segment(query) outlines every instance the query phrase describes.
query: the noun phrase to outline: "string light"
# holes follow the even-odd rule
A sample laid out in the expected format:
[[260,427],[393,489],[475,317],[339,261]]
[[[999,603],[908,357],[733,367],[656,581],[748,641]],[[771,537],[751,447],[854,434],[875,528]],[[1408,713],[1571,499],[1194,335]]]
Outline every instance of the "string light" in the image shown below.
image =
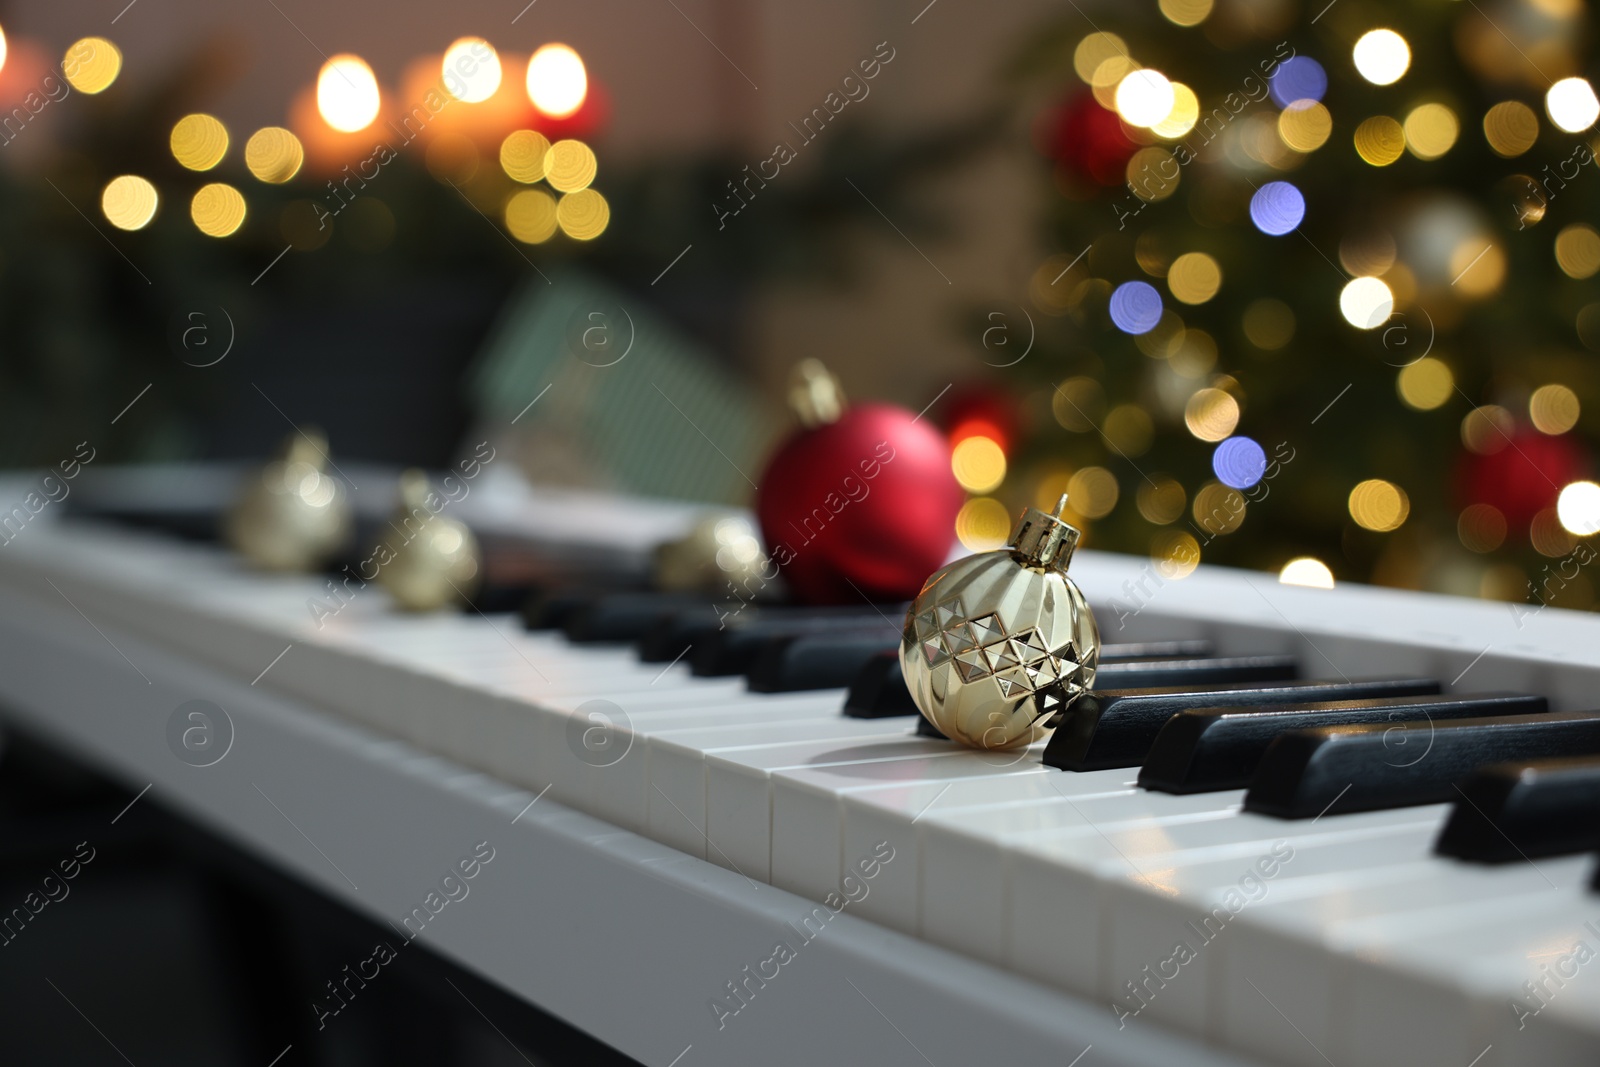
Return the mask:
[[371,67],[360,57],[352,54],[342,54],[331,57],[319,71],[316,94],[318,112],[328,125],[339,132],[354,133],[366,128],[378,117],[381,103],[379,87]]
[[1566,227],[1558,233],[1554,245],[1555,258],[1563,272],[1576,279],[1585,279],[1600,271],[1600,236],[1591,225],[1576,223]]
[[1308,56],[1296,55],[1282,62],[1269,80],[1269,93],[1280,108],[1288,107],[1298,102],[1319,102],[1326,92],[1328,81],[1324,68]]
[[63,73],[74,89],[91,95],[102,92],[114,83],[122,68],[122,56],[116,45],[103,37],[86,37],[77,41],[66,50],[62,66]]
[[1192,574],[1200,562],[1201,550],[1199,543],[1192,535],[1184,531],[1169,531],[1159,535],[1152,541],[1151,556],[1161,577],[1166,580],[1180,580]]
[[591,240],[603,233],[609,223],[609,205],[602,195],[590,187],[563,196],[557,203],[556,216],[558,225],[566,235],[576,240]]
[[1393,30],[1377,29],[1368,32],[1358,39],[1353,49],[1353,60],[1358,72],[1367,81],[1375,85],[1384,86],[1392,84],[1405,74],[1410,64],[1411,56],[1409,47],[1404,38]]
[[1445,105],[1438,103],[1426,103],[1412,110],[1406,117],[1403,129],[1407,149],[1420,160],[1430,161],[1443,156],[1454,144],[1459,133],[1459,122],[1454,112]]
[[1265,452],[1261,445],[1249,437],[1241,436],[1232,436],[1221,442],[1213,452],[1212,461],[1213,471],[1221,483],[1235,489],[1248,489],[1259,483],[1265,475],[1267,460]]
[[969,493],[984,494],[991,492],[1003,482],[1007,471],[1006,455],[997,442],[988,437],[979,435],[966,438],[954,446],[951,455],[951,467],[958,483]]
[[1390,287],[1380,279],[1373,277],[1357,277],[1344,286],[1340,295],[1340,311],[1347,322],[1360,329],[1373,329],[1388,321],[1393,312],[1394,298]]
[[1565,486],[1558,495],[1557,514],[1561,525],[1568,531],[1579,536],[1589,536],[1600,530],[1600,486],[1591,481],[1577,481]]
[[1222,282],[1221,267],[1213,257],[1203,252],[1190,252],[1179,256],[1173,262],[1167,274],[1167,284],[1175,299],[1185,304],[1196,305],[1207,302],[1216,295]]
[[1126,58],[1129,51],[1124,40],[1114,33],[1095,32],[1084,37],[1075,48],[1073,59],[1074,69],[1082,81],[1092,85],[1097,71],[1104,62],[1115,57]]
[[1199,116],[1199,104],[1197,96],[1190,87],[1182,83],[1174,82],[1172,86],[1174,95],[1174,103],[1167,116],[1151,128],[1153,133],[1160,137],[1171,140],[1182,138],[1194,128]]
[[8,46],[5,34],[2,27],[0,30],[0,70],[3,70],[8,54]]
[[1081,469],[1073,474],[1068,483],[1067,491],[1074,510],[1085,518],[1096,519],[1103,517],[1115,507],[1120,495],[1119,486],[1115,475],[1104,467],[1090,466]]
[[1186,403],[1184,416],[1186,427],[1193,436],[1202,441],[1219,442],[1230,436],[1237,426],[1240,415],[1238,401],[1229,393],[1222,389],[1207,387],[1196,391]]
[[1506,538],[1507,526],[1503,513],[1491,505],[1481,503],[1468,506],[1460,513],[1457,524],[1458,538],[1468,550],[1479,553],[1489,553],[1500,547]]
[[191,218],[200,232],[213,237],[226,237],[236,232],[243,223],[246,215],[246,204],[242,195],[236,188],[224,183],[210,183],[197,190],[191,202]]
[[502,143],[499,154],[501,165],[507,176],[518,182],[525,184],[534,184],[544,177],[547,155],[551,147],[550,143],[541,133],[531,130],[517,130],[508,135]]
[[552,237],[557,229],[557,205],[554,197],[542,189],[520,190],[508,198],[504,213],[507,228],[516,239],[528,244],[540,244]]
[[1214,0],[1159,0],[1159,10],[1168,20],[1179,26],[1190,27],[1198,25],[1206,19],[1212,12]]
[[1290,182],[1274,181],[1261,186],[1252,197],[1249,210],[1252,221],[1261,232],[1274,236],[1281,236],[1293,232],[1303,220],[1305,213],[1305,200],[1299,190]]
[[1279,582],[1282,584],[1324,589],[1334,589],[1335,580],[1330,568],[1324,563],[1316,558],[1306,556],[1293,559],[1286,563],[1279,572]]
[[280,127],[266,127],[256,131],[246,143],[244,155],[247,168],[260,181],[272,184],[281,184],[290,180],[299,172],[304,160],[304,151],[301,142],[291,131]]
[[1406,520],[1409,514],[1409,500],[1404,491],[1392,483],[1382,479],[1371,479],[1360,482],[1351,492],[1348,499],[1348,511],[1357,524],[1365,529],[1376,532],[1390,532],[1400,527]]
[[1365,120],[1357,127],[1353,138],[1356,151],[1362,160],[1373,166],[1382,167],[1394,163],[1403,155],[1405,148],[1405,136],[1404,129],[1399,122],[1388,116],[1375,116]]
[[1176,100],[1176,93],[1172,83],[1161,72],[1149,69],[1131,71],[1118,83],[1115,94],[1115,109],[1123,120],[1134,126],[1149,128],[1158,125],[1173,111]]
[[571,115],[582,106],[588,91],[587,73],[582,60],[574,50],[565,44],[547,44],[538,49],[530,59],[526,74],[525,85],[530,101],[544,114],[554,118],[563,118]]
[[543,162],[544,177],[552,187],[559,191],[570,193],[584,189],[592,183],[597,174],[597,162],[594,152],[580,140],[566,139],[557,142],[548,149]]
[[1160,296],[1153,286],[1141,281],[1130,281],[1118,286],[1113,292],[1109,302],[1109,314],[1114,324],[1124,332],[1133,335],[1146,333],[1155,328],[1161,319],[1162,305]]
[[1568,432],[1577,424],[1581,411],[1581,405],[1577,394],[1565,385],[1552,383],[1540,387],[1534,391],[1529,400],[1530,419],[1537,430],[1548,435],[1559,435]]
[[1314,151],[1327,142],[1332,130],[1332,118],[1327,108],[1319,102],[1298,101],[1285,108],[1279,116],[1277,126],[1279,136],[1283,143],[1296,152],[1307,153]]
[[989,497],[975,497],[962,505],[955,522],[956,537],[967,550],[973,552],[988,551],[1002,547],[1009,538],[1011,519],[1009,511],[998,501]]
[[1539,131],[1537,114],[1523,102],[1511,100],[1499,103],[1490,108],[1483,119],[1483,128],[1486,139],[1492,151],[1504,158],[1513,158],[1526,152],[1535,144]]
[[204,171],[215,167],[224,157],[229,146],[229,137],[226,127],[216,118],[208,114],[197,113],[185,116],[174,125],[169,138],[170,147],[174,157],[182,166],[193,171]]
[[1545,99],[1546,110],[1553,124],[1565,132],[1578,133],[1588,130],[1600,117],[1600,103],[1591,84],[1582,77],[1569,77],[1556,82],[1547,91]]
[[500,87],[503,75],[499,57],[495,49],[483,37],[461,37],[451,44],[444,53],[441,63],[444,89],[448,94],[464,102],[476,103],[488,100]]
[[1140,484],[1136,497],[1136,506],[1141,516],[1147,521],[1157,525],[1167,525],[1182,517],[1187,500],[1187,496],[1181,484],[1172,478],[1158,475]]
[[104,187],[101,198],[102,212],[110,223],[119,229],[133,231],[141,229],[149,223],[156,213],[159,201],[156,189],[147,179],[134,175],[123,175],[113,179]]
[[1453,396],[1455,386],[1453,374],[1448,366],[1440,360],[1432,357],[1425,357],[1402,368],[1397,376],[1396,387],[1401,400],[1409,407],[1422,411],[1433,410],[1443,405]]

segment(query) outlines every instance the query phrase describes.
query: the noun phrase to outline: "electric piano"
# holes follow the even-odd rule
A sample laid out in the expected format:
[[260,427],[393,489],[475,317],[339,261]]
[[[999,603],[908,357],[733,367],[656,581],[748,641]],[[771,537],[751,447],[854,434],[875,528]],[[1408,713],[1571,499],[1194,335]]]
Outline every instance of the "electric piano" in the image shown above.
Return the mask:
[[[901,620],[888,605],[809,613],[758,604],[723,628],[709,606],[638,592],[569,591],[526,610],[400,615],[376,586],[336,592],[327,577],[255,574],[219,546],[109,522],[61,518],[53,508],[0,549],[0,702],[5,715],[338,900],[642,1062],[663,1067],[754,1063],[1243,1065],[1449,1067],[1595,1064],[1600,1046],[1600,894],[1591,889],[1600,827],[1600,701],[1600,616],[1375,588],[1285,586],[1269,575],[1201,566],[1184,579],[1151,582],[1144,559],[1081,551],[1072,572],[1098,613],[1106,653],[1095,691],[1067,712],[1052,740],[1010,754],[966,750],[918,725],[893,655]],[[547,532],[637,567],[654,541],[688,526],[689,509],[566,491],[500,498],[485,490],[467,521]],[[422,908],[480,842],[494,852],[459,903]],[[206,759],[185,758],[188,729],[205,730]]]

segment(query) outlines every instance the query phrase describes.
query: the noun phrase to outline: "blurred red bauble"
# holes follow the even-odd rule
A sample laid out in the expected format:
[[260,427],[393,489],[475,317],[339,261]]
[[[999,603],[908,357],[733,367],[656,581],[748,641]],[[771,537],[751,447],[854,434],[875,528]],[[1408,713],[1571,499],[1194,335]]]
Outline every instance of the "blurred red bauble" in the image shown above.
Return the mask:
[[1044,117],[1045,125],[1041,131],[1042,150],[1070,173],[1103,186],[1119,186],[1126,181],[1125,167],[1138,146],[1127,136],[1117,115],[1100,105],[1091,92],[1082,92],[1072,96]]
[[1586,477],[1591,465],[1588,457],[1570,436],[1549,436],[1520,425],[1509,432],[1508,439],[1501,439],[1501,446],[1486,454],[1464,453],[1457,464],[1456,477],[1457,494],[1462,505],[1487,504],[1501,511],[1510,529],[1527,531],[1535,515],[1548,508],[1554,508],[1561,488],[1573,481]]
[[908,601],[919,591],[925,579],[945,562],[954,540],[954,522],[965,497],[951,472],[949,444],[937,429],[904,409],[884,404],[866,404],[833,412],[835,418],[799,431],[780,447],[761,478],[755,506],[767,546],[797,601],[814,604]]

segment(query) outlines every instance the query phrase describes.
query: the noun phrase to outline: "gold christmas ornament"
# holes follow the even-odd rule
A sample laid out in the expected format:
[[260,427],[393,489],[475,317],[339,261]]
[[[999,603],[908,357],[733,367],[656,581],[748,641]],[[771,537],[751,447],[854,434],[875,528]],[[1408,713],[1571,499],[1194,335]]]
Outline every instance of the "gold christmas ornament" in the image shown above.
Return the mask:
[[709,514],[699,519],[684,537],[658,546],[654,554],[654,575],[656,587],[669,592],[724,592],[730,583],[741,589],[761,574],[765,562],[762,543],[753,523],[745,517],[728,514]]
[[380,565],[378,579],[404,610],[427,611],[468,602],[477,587],[482,569],[480,551],[476,538],[465,524],[438,514],[449,501],[433,490],[422,470],[409,469],[399,477],[399,504],[389,523],[391,530],[386,543],[389,553]]
[[913,699],[925,717],[951,739],[982,749],[1010,749],[1044,739],[1065,707],[1093,685],[1100,647],[1097,625],[1085,598],[1065,572],[1081,532],[1060,518],[1068,498],[1062,496],[1054,515],[1028,507],[1013,531],[1010,547],[969,556],[936,572],[926,582],[908,611],[899,652],[903,673]]
[[311,428],[289,435],[278,458],[253,475],[223,521],[225,540],[254,566],[273,571],[315,571],[347,542],[352,528],[351,507],[341,484],[327,473],[327,440],[320,431]]

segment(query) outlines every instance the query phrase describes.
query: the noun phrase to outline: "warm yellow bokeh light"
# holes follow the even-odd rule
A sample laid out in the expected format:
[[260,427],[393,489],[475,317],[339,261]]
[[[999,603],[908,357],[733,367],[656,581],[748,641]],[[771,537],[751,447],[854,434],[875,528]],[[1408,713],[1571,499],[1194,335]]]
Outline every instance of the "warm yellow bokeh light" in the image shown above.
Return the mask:
[[1583,223],[1576,223],[1566,227],[1557,234],[1554,246],[1556,260],[1563,272],[1576,279],[1585,279],[1600,271],[1600,236],[1593,227]]
[[1109,110],[1116,110],[1116,92],[1124,78],[1131,73],[1141,69],[1139,64],[1126,55],[1118,54],[1105,59],[1093,72],[1090,82],[1093,94],[1098,102]]
[[1240,410],[1237,400],[1229,393],[1221,389],[1207,387],[1196,391],[1187,402],[1185,408],[1185,423],[1190,433],[1200,441],[1219,442],[1231,435],[1237,426],[1240,415]]
[[502,68],[497,52],[487,41],[479,37],[461,37],[446,49],[441,62],[442,82],[447,93],[463,102],[475,103],[490,99],[499,88],[502,80]]
[[1394,163],[1403,155],[1405,148],[1405,131],[1399,122],[1388,116],[1374,116],[1363,121],[1357,128],[1353,137],[1354,145],[1359,156],[1370,165],[1381,167]]
[[1526,152],[1535,144],[1539,131],[1537,116],[1533,110],[1519,101],[1510,100],[1499,103],[1490,108],[1483,119],[1483,128],[1486,140],[1493,151],[1504,158],[1513,158]]
[[1284,144],[1299,153],[1308,153],[1319,148],[1326,142],[1332,131],[1332,118],[1327,108],[1317,101],[1296,101],[1282,111],[1278,119],[1278,133]]
[[1207,533],[1214,536],[1229,534],[1240,528],[1246,515],[1247,501],[1240,492],[1213,480],[1205,484],[1195,493],[1192,512],[1195,522]]
[[1137,150],[1130,158],[1124,170],[1129,190],[1144,200],[1156,203],[1176,193],[1182,171],[1175,163],[1172,153],[1165,148],[1156,145]]
[[381,101],[377,80],[370,66],[361,58],[352,54],[341,54],[331,58],[322,67],[317,80],[317,109],[324,121],[335,130],[347,133],[357,132],[371,125],[379,114]]
[[556,205],[555,198],[541,188],[518,191],[507,199],[504,215],[507,228],[517,240],[530,244],[540,244],[552,237],[557,230]]
[[1475,408],[1463,417],[1460,427],[1460,434],[1463,445],[1470,451],[1479,454],[1491,454],[1501,451],[1509,443],[1514,421],[1506,409],[1498,405],[1483,405]]
[[534,184],[544,177],[547,154],[551,147],[549,141],[539,132],[525,129],[512,132],[502,142],[499,155],[502,168],[511,179],[524,184]]
[[1079,376],[1067,379],[1058,385],[1052,396],[1052,412],[1057,421],[1065,430],[1081,433],[1093,431],[1098,424],[1101,412],[1105,411],[1105,398],[1103,388],[1092,378]]
[[1185,304],[1196,305],[1207,302],[1216,295],[1222,282],[1222,274],[1220,266],[1212,256],[1203,252],[1190,252],[1176,257],[1168,271],[1167,284],[1174,298]]
[[1330,568],[1323,562],[1313,557],[1298,557],[1286,563],[1279,572],[1279,582],[1282,584],[1324,589],[1334,589],[1335,581]]
[[1106,516],[1115,506],[1119,497],[1119,486],[1115,475],[1104,467],[1090,466],[1081,469],[1074,473],[1068,482],[1067,490],[1073,510],[1088,519],[1096,519]]
[[1473,552],[1486,553],[1496,550],[1503,544],[1507,533],[1507,524],[1503,513],[1491,505],[1481,503],[1468,506],[1458,516],[1458,537],[1464,547]]
[[1547,114],[1554,125],[1567,133],[1578,133],[1588,130],[1600,117],[1600,103],[1591,84],[1582,77],[1569,77],[1556,82],[1547,92],[1545,100]]
[[967,501],[958,512],[955,524],[955,533],[962,546],[972,552],[990,551],[1004,546],[1009,539],[1011,527],[1011,517],[1004,505],[991,497],[979,497]]
[[1248,305],[1243,315],[1242,326],[1247,339],[1257,347],[1269,351],[1281,348],[1293,338],[1296,326],[1296,318],[1292,309],[1283,301],[1272,298],[1259,298]]
[[293,178],[299,171],[304,161],[304,151],[301,142],[290,130],[280,127],[266,127],[256,131],[246,143],[244,155],[247,168],[260,181],[272,184],[282,184]]
[[1372,329],[1381,325],[1391,317],[1394,304],[1393,294],[1388,285],[1380,279],[1373,277],[1357,277],[1344,286],[1340,295],[1340,311],[1347,322],[1360,329]]
[[555,143],[548,149],[543,162],[544,176],[550,185],[558,191],[570,193],[586,188],[593,182],[597,171],[597,162],[594,152],[583,142],[572,139],[565,139]]
[[1390,85],[1403,76],[1410,64],[1411,56],[1409,47],[1404,38],[1393,30],[1377,29],[1364,34],[1355,44],[1353,50],[1353,60],[1358,71],[1365,80],[1376,85]]
[[1115,109],[1123,120],[1134,126],[1149,128],[1161,123],[1172,111],[1176,102],[1176,94],[1172,83],[1158,71],[1146,68],[1129,72],[1117,85],[1115,96]]
[[1390,482],[1380,479],[1371,479],[1359,483],[1351,492],[1348,499],[1349,513],[1356,523],[1365,529],[1377,532],[1389,532],[1399,528],[1406,520],[1409,514],[1409,499],[1402,489]]
[[1529,530],[1529,541],[1533,548],[1542,555],[1552,558],[1564,556],[1576,549],[1576,539],[1561,524],[1557,510],[1552,508],[1545,508],[1536,513],[1530,523]]
[[568,117],[582,106],[588,91],[587,73],[582,60],[572,48],[563,44],[547,44],[538,49],[529,60],[525,84],[530,101],[544,114],[556,118]]
[[119,229],[132,231],[141,229],[149,223],[157,210],[159,199],[156,189],[147,179],[133,175],[125,175],[115,178],[104,187],[101,199],[102,212],[110,223]]
[[1126,44],[1121,37],[1111,33],[1095,32],[1084,37],[1075,48],[1073,60],[1076,73],[1087,84],[1094,84],[1095,73],[1105,61],[1114,57],[1125,57],[1129,54]]
[[1426,161],[1440,158],[1453,146],[1459,134],[1459,122],[1454,112],[1445,105],[1437,103],[1426,103],[1412,110],[1405,119],[1403,130],[1407,149],[1418,158]]
[[1482,243],[1481,239],[1474,238],[1460,242],[1452,252],[1446,268],[1453,279],[1452,285],[1468,297],[1483,297],[1497,291],[1504,279],[1507,264],[1505,254],[1498,245]]
[[977,494],[986,494],[997,488],[1004,480],[1007,469],[1007,460],[1004,452],[997,442],[985,436],[977,435],[963,439],[956,444],[951,453],[951,467],[957,481],[966,492]]
[[63,73],[72,87],[87,94],[97,94],[111,86],[119,74],[122,66],[122,56],[116,45],[103,37],[86,37],[77,41],[66,50],[62,65]]
[[1124,457],[1138,456],[1148,451],[1153,441],[1154,425],[1147,412],[1136,404],[1123,404],[1110,409],[1102,425],[1102,433],[1112,449]]
[[1564,384],[1551,383],[1540,387],[1534,391],[1529,400],[1530,419],[1537,430],[1548,435],[1564,434],[1575,426],[1581,414],[1581,405],[1577,394]]
[[598,237],[605,229],[609,221],[609,205],[600,193],[592,189],[584,189],[562,196],[557,205],[557,223],[567,236],[577,240],[588,240]]
[[1150,129],[1158,136],[1167,139],[1177,139],[1187,135],[1194,127],[1199,117],[1199,101],[1193,90],[1183,83],[1173,82],[1174,104],[1167,116]]
[[1406,405],[1417,410],[1434,410],[1448,401],[1454,393],[1454,377],[1449,367],[1439,359],[1426,357],[1403,368],[1399,373],[1396,384],[1398,394]]
[[1588,536],[1600,530],[1600,486],[1591,481],[1578,481],[1565,486],[1558,496],[1557,513],[1561,526],[1571,533],[1580,536]]
[[1152,542],[1150,555],[1162,579],[1181,580],[1194,572],[1200,562],[1201,552],[1199,543],[1193,535],[1183,531],[1168,531],[1157,535]]
[[1188,27],[1197,25],[1204,21],[1211,13],[1214,0],[1159,0],[1159,9],[1168,20],[1179,26]]
[[1167,525],[1182,517],[1187,501],[1187,494],[1180,483],[1169,477],[1157,475],[1141,483],[1136,494],[1136,504],[1140,515],[1147,521],[1157,525]]
[[195,171],[204,171],[215,167],[224,157],[229,146],[229,136],[224,124],[210,114],[196,113],[185,116],[174,125],[170,135],[170,147],[174,157],[185,168]]
[[0,70],[3,70],[8,54],[8,46],[6,37],[2,28],[0,28]]
[[211,237],[226,237],[236,232],[243,223],[246,215],[246,205],[242,194],[232,186],[224,183],[209,183],[196,192],[191,203],[191,216],[194,223],[201,232]]

